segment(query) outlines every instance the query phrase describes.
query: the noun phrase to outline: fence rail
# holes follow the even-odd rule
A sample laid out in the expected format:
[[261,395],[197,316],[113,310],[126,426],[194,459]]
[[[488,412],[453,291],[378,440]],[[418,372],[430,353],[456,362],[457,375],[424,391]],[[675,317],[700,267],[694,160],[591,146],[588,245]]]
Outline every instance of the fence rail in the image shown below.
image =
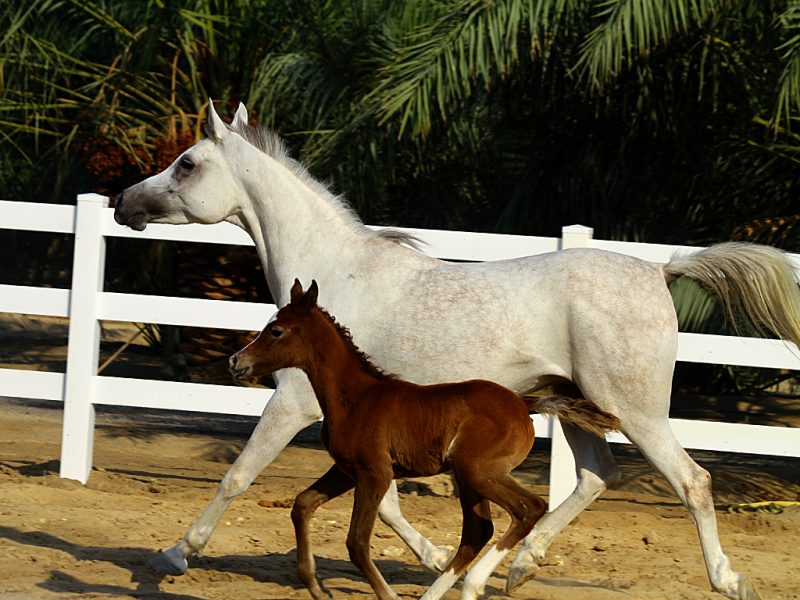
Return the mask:
[[[86,482],[91,469],[95,404],[259,416],[272,395],[270,390],[227,386],[108,377],[98,375],[99,325],[102,320],[154,323],[253,331],[261,328],[274,305],[104,292],[105,238],[118,237],[240,245],[254,245],[244,231],[230,224],[176,226],[152,224],[142,233],[116,225],[107,198],[93,194],[78,195],[77,206],[0,201],[0,229],[75,234],[72,289],[56,289],[0,284],[0,312],[70,317],[66,374],[0,368],[0,396],[64,401],[61,465],[61,476]],[[445,259],[468,260],[495,260],[542,253],[570,247],[597,247],[657,262],[666,262],[675,251],[693,252],[696,247],[595,240],[587,226],[564,227],[561,238],[552,238],[415,229],[403,229],[421,239],[428,254]],[[800,457],[800,428],[777,427],[670,419],[678,440],[688,448]],[[678,357],[680,361],[800,370],[800,351],[793,345],[776,340],[679,333]],[[538,437],[553,437],[550,482],[550,507],[562,501],[575,486],[574,462],[556,420],[535,416]],[[622,434],[609,434],[608,441],[627,443]],[[791,255],[791,260],[800,271],[800,255]]]

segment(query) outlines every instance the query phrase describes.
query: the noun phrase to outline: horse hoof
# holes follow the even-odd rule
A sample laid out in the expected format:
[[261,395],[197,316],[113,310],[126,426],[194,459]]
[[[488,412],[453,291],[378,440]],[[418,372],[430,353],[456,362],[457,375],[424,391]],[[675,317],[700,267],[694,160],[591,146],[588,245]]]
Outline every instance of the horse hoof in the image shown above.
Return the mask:
[[761,600],[761,596],[755,587],[746,576],[742,575],[739,580],[738,590],[739,598],[741,600]]
[[451,557],[451,553],[446,547],[438,546],[434,546],[431,552],[420,560],[422,565],[431,570],[440,573],[444,572],[445,568],[450,564]]
[[147,562],[147,566],[152,570],[163,575],[182,575],[188,570],[188,563],[184,557],[172,555],[168,549],[167,551],[158,553]]
[[510,568],[506,584],[506,593],[510,595],[515,590],[536,576],[536,572],[535,565],[525,566],[514,566],[513,563],[511,568]]

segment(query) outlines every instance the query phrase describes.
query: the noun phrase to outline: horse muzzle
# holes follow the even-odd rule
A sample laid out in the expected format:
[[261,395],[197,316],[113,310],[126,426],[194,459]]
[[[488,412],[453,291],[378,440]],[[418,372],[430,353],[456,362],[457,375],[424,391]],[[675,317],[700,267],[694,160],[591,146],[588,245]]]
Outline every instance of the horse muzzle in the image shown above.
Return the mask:
[[114,218],[118,224],[127,226],[136,231],[142,231],[146,228],[148,221],[148,215],[145,210],[137,209],[136,204],[130,197],[130,192],[127,199],[124,191],[117,196],[115,205]]
[[243,366],[239,365],[238,356],[236,353],[229,358],[229,370],[233,377],[237,380],[241,380],[246,379],[250,370],[250,366]]

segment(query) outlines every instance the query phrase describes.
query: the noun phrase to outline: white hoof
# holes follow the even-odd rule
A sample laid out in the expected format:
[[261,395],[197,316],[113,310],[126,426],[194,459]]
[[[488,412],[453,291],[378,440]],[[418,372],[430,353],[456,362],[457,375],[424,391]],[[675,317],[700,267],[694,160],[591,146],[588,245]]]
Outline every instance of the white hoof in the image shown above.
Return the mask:
[[437,572],[442,573],[449,564],[451,559],[451,553],[446,547],[438,546],[432,546],[431,551],[420,557],[420,563],[427,568]]
[[751,582],[747,576],[739,574],[736,589],[731,591],[730,593],[722,592],[727,596],[733,600],[761,600],[761,596],[755,587]]

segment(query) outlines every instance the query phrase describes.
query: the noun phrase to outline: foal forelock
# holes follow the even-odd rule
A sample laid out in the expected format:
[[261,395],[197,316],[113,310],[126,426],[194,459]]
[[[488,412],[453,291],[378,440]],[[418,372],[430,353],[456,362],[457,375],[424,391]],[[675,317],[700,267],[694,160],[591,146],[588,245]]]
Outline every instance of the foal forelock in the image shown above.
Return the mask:
[[285,167],[313,191],[331,204],[347,222],[367,233],[408,247],[415,250],[419,250],[422,243],[416,236],[389,229],[373,232],[365,227],[359,217],[351,207],[347,205],[341,197],[332,193],[327,186],[313,177],[304,165],[291,157],[285,143],[277,133],[265,128],[238,122],[228,127],[234,132],[238,134],[248,143]]

